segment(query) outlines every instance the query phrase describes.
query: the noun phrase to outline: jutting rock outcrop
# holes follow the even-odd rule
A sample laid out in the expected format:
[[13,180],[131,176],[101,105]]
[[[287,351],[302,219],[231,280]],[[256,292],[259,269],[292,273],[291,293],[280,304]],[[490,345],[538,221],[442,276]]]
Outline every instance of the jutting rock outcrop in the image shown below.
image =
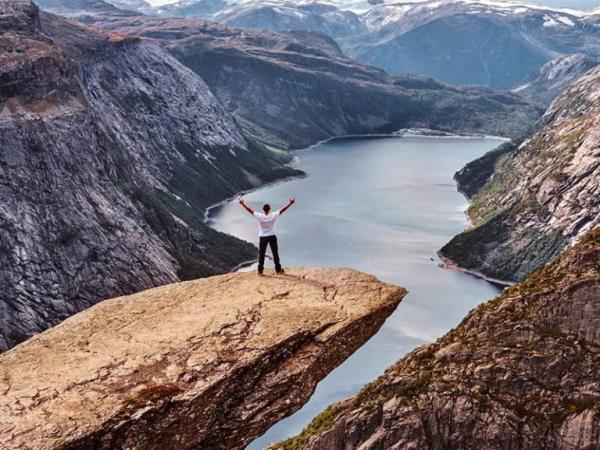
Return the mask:
[[[595,67],[571,85],[567,91],[554,101],[544,116],[539,130],[517,145],[508,145],[466,166],[457,176],[461,190],[471,196],[471,204],[468,211],[473,227],[450,241],[441,251],[441,255],[463,267],[496,279],[511,281],[520,281],[558,255],[562,249],[577,242],[583,234],[600,224],[600,124],[600,67]],[[482,172],[489,176],[483,180]]]
[[92,29],[56,16],[41,12],[29,1],[4,1],[0,3],[0,207],[0,352],[101,299],[127,294],[158,285],[227,271],[256,254],[251,245],[209,229],[203,222],[203,209],[238,192],[295,172],[283,165],[285,159],[246,139],[236,122],[213,95],[204,82],[155,42]]
[[357,396],[332,406],[314,420],[299,436],[273,446],[271,450],[284,450],[479,449],[595,449],[600,447],[600,332],[597,324],[600,319],[600,227],[555,261],[520,284],[506,289],[501,296],[474,309],[459,326],[434,343],[418,348],[387,370],[384,375],[363,389]]
[[66,320],[59,325],[0,355],[0,448],[10,450],[86,449],[125,450],[242,449],[254,438],[280,419],[298,409],[309,398],[318,382],[374,334],[393,311],[406,293],[402,288],[382,283],[373,277],[350,269],[293,269],[284,275],[258,277],[253,273],[230,274],[164,286],[129,296],[104,301]]

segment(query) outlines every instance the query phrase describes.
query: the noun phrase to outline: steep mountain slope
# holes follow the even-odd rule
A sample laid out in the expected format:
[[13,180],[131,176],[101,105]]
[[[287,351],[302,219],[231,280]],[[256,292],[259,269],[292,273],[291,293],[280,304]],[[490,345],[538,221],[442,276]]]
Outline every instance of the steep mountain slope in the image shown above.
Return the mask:
[[[600,222],[600,135],[600,68],[596,67],[579,79],[560,97],[553,103],[542,119],[544,124],[541,129],[515,149],[503,155],[497,160],[492,175],[480,189],[470,189],[473,196],[468,212],[474,227],[456,237],[441,250],[441,254],[463,267],[503,280],[519,281],[556,256],[564,247],[573,243],[585,233]],[[458,178],[467,183],[473,178],[467,173]]]
[[300,408],[310,397],[317,383],[372,336],[395,309],[406,292],[400,287],[384,284],[373,277],[350,269],[291,269],[287,275],[258,277],[249,273],[237,273],[169,285],[106,301],[87,310],[0,356],[0,446],[5,450],[95,449],[100,450],[239,450],[278,420]]
[[596,58],[600,55],[600,28],[591,14],[585,14],[574,11],[559,11],[541,7],[523,5],[512,2],[497,2],[462,0],[458,1],[441,1],[432,0],[423,2],[383,4],[372,8],[362,16],[372,32],[339,41],[348,55],[366,63],[380,67],[393,74],[410,73],[424,74],[446,82],[462,84],[476,83],[499,89],[511,88],[524,80],[548,61],[562,55],[581,52]]
[[99,300],[174,281],[226,271],[254,255],[252,246],[211,230],[203,224],[203,208],[234,193],[290,173],[268,151],[246,140],[233,120],[198,77],[153,42],[88,29],[57,16],[39,13],[36,6],[28,2],[1,2],[0,7],[1,50],[0,57],[0,197],[0,350],[11,346]]
[[596,229],[579,244],[523,283],[509,289],[499,297],[474,309],[459,326],[432,344],[418,348],[387,370],[383,376],[367,386],[355,397],[331,406],[319,416],[298,436],[275,446],[271,450],[478,449],[594,449],[600,447],[600,386],[598,382],[600,338],[597,325],[600,315],[600,229]]
[[538,101],[547,107],[556,98],[565,91],[572,82],[597,65],[599,61],[580,53],[578,54],[568,55],[559,57],[550,61],[545,64],[523,84],[511,91],[531,99]]
[[538,107],[514,94],[499,93],[483,88],[457,88],[419,77],[390,77],[379,69],[357,63],[343,55],[333,40],[322,35],[304,32],[283,33],[238,29],[196,20],[169,19],[127,14],[105,14],[84,10],[78,18],[110,31],[158,39],[183,63],[201,76],[215,94],[249,133],[264,142],[282,147],[303,147],[333,136],[375,132],[390,132],[409,127],[431,128],[460,133],[475,133],[513,136],[525,130],[539,115]]

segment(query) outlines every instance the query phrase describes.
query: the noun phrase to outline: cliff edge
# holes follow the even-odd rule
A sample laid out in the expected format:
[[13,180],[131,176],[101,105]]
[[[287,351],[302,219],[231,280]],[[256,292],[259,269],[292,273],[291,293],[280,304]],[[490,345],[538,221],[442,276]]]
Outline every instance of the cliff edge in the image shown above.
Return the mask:
[[66,320],[57,326],[0,355],[0,449],[179,449],[201,448],[222,449],[240,449],[278,420],[298,409],[309,398],[318,382],[374,334],[393,311],[406,293],[404,289],[382,283],[373,277],[350,269],[294,269],[285,275],[258,277],[252,273],[231,274],[169,285],[102,302]]

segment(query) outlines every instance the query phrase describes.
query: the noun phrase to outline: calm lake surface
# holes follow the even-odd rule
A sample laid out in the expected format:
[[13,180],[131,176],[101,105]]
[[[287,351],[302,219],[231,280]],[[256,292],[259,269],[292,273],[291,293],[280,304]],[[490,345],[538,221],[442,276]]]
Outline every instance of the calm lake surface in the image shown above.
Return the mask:
[[[298,202],[278,220],[277,229],[281,258],[284,266],[352,267],[375,275],[382,280],[406,287],[410,292],[378,333],[342,365],[321,382],[310,401],[297,413],[273,426],[266,434],[252,443],[247,449],[256,450],[297,433],[329,404],[355,394],[360,388],[377,377],[390,365],[416,346],[432,341],[459,323],[470,309],[498,294],[499,290],[491,284],[463,273],[439,267],[436,251],[455,235],[467,227],[465,214],[467,200],[457,191],[452,176],[462,166],[503,142],[494,138],[360,138],[329,142],[297,153],[298,167],[307,173],[308,177],[265,188],[244,196],[257,210],[265,202],[278,209],[292,195]],[[214,228],[252,242],[257,242],[257,223],[234,201],[212,211],[210,223]]]

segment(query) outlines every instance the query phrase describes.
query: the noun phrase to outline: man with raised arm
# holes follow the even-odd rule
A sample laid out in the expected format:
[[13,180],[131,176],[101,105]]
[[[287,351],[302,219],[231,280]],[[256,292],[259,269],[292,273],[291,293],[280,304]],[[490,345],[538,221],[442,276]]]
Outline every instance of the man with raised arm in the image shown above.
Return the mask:
[[269,245],[271,249],[275,266],[276,273],[280,274],[284,272],[280,262],[277,239],[275,229],[275,223],[278,217],[294,204],[295,200],[292,198],[289,199],[287,204],[277,211],[271,213],[271,208],[269,204],[264,204],[262,208],[263,213],[257,212],[244,201],[243,197],[239,197],[239,201],[240,205],[257,219],[259,226],[259,248],[258,271],[259,276],[263,274],[265,257],[266,253],[267,245]]

